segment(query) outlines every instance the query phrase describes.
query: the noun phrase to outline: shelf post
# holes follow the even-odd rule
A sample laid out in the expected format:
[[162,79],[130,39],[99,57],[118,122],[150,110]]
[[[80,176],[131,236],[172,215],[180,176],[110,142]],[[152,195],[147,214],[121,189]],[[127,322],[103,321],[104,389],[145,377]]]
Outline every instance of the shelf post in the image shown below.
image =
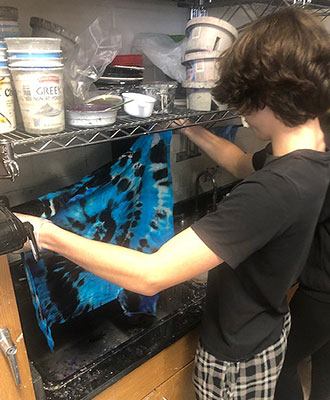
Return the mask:
[[19,176],[19,167],[17,163],[14,159],[15,157],[12,143],[9,140],[5,139],[1,139],[0,142],[0,161],[2,164],[5,170],[6,174],[4,175],[0,175],[0,179],[10,179],[14,182],[15,178]]

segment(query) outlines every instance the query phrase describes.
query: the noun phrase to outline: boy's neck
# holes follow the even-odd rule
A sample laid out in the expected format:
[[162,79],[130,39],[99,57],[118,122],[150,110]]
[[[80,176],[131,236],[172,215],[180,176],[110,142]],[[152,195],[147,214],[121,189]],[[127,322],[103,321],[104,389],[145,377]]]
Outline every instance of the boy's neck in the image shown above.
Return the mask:
[[326,149],[324,134],[320,126],[319,120],[316,118],[296,127],[288,127],[282,124],[284,126],[278,126],[276,131],[272,136],[272,140],[273,154],[277,156],[281,156],[296,150],[307,149],[324,152]]

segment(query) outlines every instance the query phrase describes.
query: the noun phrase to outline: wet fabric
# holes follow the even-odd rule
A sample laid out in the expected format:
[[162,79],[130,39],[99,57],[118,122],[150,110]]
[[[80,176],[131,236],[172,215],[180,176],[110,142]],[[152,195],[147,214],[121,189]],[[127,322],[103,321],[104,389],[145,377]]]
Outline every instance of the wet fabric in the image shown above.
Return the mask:
[[[116,244],[148,253],[154,252],[174,235],[173,222],[173,204],[172,181],[170,170],[170,149],[171,131],[140,137],[126,153],[121,156],[115,163],[109,163],[83,178],[80,182],[15,208],[17,211],[47,218],[63,228],[88,238],[108,243]],[[30,252],[25,257],[25,267],[40,328],[46,337],[52,351],[55,344],[52,335],[52,325],[61,324],[77,316],[95,309],[117,298],[126,316],[132,316],[142,313],[155,315],[158,296],[140,296],[102,279],[78,266],[60,255],[50,252],[44,252],[40,261],[36,262]]]

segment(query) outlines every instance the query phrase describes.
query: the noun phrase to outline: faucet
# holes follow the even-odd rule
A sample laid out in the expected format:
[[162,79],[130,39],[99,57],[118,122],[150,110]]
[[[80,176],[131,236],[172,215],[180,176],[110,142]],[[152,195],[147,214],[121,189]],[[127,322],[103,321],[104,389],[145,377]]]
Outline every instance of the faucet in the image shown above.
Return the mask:
[[199,186],[199,182],[200,178],[204,176],[210,180],[213,186],[212,199],[212,212],[217,210],[216,204],[216,200],[217,190],[216,182],[214,176],[208,171],[206,170],[199,173],[196,178],[195,185],[195,212],[198,213],[198,206]]

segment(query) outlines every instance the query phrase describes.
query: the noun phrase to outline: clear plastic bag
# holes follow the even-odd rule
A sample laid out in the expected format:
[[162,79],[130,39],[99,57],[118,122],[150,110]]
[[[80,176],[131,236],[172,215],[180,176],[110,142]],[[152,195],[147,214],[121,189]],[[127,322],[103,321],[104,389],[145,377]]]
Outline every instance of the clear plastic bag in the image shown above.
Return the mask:
[[64,75],[66,83],[66,98],[70,102],[79,103],[84,102],[89,95],[89,91],[95,89],[93,83],[101,77],[107,65],[111,63],[118,52],[122,45],[122,40],[121,35],[112,27],[111,20],[111,16],[106,16],[98,17],[90,26],[77,37],[77,42],[65,65],[64,71]]
[[133,43],[132,48],[146,55],[153,64],[157,66],[160,70],[171,78],[181,83],[186,79],[186,69],[181,63],[185,52],[186,44],[186,38],[180,42],[175,42],[171,37],[166,34],[158,33],[140,33],[135,36]]

